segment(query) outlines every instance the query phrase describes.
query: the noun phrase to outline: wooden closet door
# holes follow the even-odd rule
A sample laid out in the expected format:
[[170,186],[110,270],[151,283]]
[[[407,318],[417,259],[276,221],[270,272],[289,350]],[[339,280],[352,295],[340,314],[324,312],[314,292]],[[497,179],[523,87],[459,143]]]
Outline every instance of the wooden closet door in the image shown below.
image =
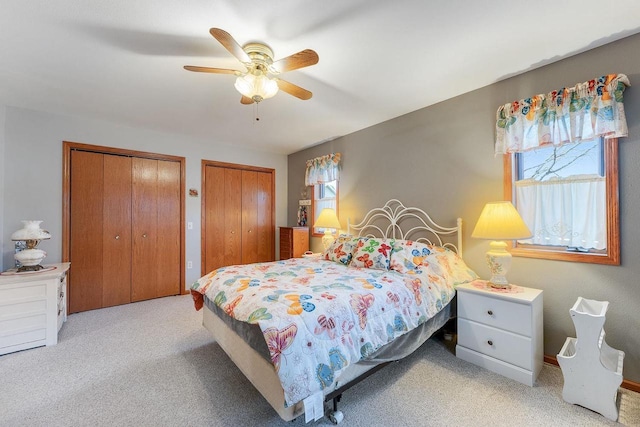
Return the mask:
[[210,166],[204,167],[204,187],[203,192],[204,202],[203,211],[204,230],[202,238],[202,246],[205,255],[202,267],[202,274],[205,274],[224,265],[225,253],[224,249],[225,227],[225,169],[220,167]]
[[257,193],[256,197],[257,203],[256,227],[257,235],[257,257],[256,262],[266,262],[275,260],[275,250],[274,246],[275,236],[272,199],[273,201],[273,173],[257,172]]
[[254,263],[258,261],[258,212],[258,188],[258,172],[242,170],[242,228],[242,264]]
[[102,242],[103,256],[102,260],[103,268],[102,274],[103,280],[103,302],[102,307],[114,306],[131,302],[131,229],[132,161],[130,157],[106,154],[102,156],[104,160],[103,227],[103,237]]
[[180,294],[181,254],[181,220],[180,216],[181,200],[181,177],[180,164],[176,162],[158,160],[158,177],[157,184],[158,188],[157,253],[157,278],[156,297]]
[[275,260],[274,205],[274,188],[273,179],[274,173],[271,169],[202,160],[203,191],[202,212],[202,275],[223,266]]
[[242,170],[225,168],[224,191],[224,236],[222,240],[224,247],[224,266],[242,264]]
[[70,220],[72,224],[70,232],[70,248],[69,259],[73,266],[73,271],[69,273],[69,313],[101,308],[103,303],[103,203],[104,185],[103,181],[104,163],[102,154],[82,151],[72,151],[70,172],[71,176],[70,183],[72,190],[70,200]]
[[156,287],[158,262],[157,261],[158,197],[158,160],[139,158],[132,158],[132,241],[133,247],[131,260],[132,264],[132,287],[131,301],[139,301],[156,297]]

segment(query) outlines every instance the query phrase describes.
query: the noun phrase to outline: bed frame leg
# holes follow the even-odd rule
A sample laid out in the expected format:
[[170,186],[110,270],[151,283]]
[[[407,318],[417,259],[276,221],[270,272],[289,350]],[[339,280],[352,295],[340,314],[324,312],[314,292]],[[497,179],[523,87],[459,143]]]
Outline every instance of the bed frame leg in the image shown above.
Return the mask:
[[330,421],[334,424],[338,424],[343,420],[344,416],[342,412],[337,409],[338,402],[341,400],[342,394],[338,394],[337,396],[332,399],[333,403],[333,411],[328,414],[328,417]]

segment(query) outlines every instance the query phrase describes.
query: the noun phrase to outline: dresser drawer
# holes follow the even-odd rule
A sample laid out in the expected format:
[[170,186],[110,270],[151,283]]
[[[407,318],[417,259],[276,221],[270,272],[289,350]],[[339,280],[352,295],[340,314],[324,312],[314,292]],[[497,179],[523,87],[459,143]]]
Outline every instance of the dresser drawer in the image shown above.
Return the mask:
[[501,329],[523,335],[527,337],[532,337],[532,313],[530,305],[521,304],[469,292],[459,292],[458,297],[458,317],[470,320]]
[[530,338],[464,319],[458,318],[458,345],[462,346],[467,348],[528,370],[532,370],[532,342]]
[[0,306],[0,323],[11,319],[13,319],[33,316],[35,314],[46,314],[47,302],[43,297],[42,299],[34,299],[30,300],[26,299],[21,300],[21,302],[10,305]]
[[32,313],[27,313],[23,315],[10,317],[0,322],[0,336],[3,336],[21,333],[22,331],[38,329],[39,328],[46,329],[47,325],[47,317],[45,312],[41,313],[36,312]]
[[10,305],[15,303],[19,303],[23,301],[38,299],[46,299],[47,293],[47,288],[46,283],[35,282],[37,283],[19,284],[15,284],[6,286],[0,289],[0,306]]
[[[46,338],[46,327],[41,328],[29,329],[17,331],[15,333],[7,334],[0,334],[0,354],[4,354],[10,351],[9,347],[16,346],[24,346],[20,349],[43,345]],[[30,345],[27,343],[34,343],[34,345]],[[14,348],[12,351],[16,351]]]

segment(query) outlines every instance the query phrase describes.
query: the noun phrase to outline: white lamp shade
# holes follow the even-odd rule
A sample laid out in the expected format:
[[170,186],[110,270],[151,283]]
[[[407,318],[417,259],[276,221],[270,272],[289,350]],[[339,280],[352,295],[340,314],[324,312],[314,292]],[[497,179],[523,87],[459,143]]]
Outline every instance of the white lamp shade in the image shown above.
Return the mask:
[[484,208],[472,233],[472,237],[476,238],[496,240],[510,240],[530,238],[533,235],[511,202],[505,201],[495,202],[487,203]]
[[314,224],[314,228],[336,229],[337,230],[341,228],[341,226],[336,214],[335,210],[330,208],[324,208],[321,212],[318,218]]
[[22,229],[18,230],[11,235],[11,241],[34,240],[43,240],[50,239],[51,237],[50,233],[40,228],[40,224],[44,221],[36,220],[23,220],[22,222],[24,226]]
[[252,99],[257,102],[273,97],[278,92],[279,88],[275,80],[269,79],[265,74],[258,74],[248,73],[245,75],[237,78],[234,86],[242,95]]

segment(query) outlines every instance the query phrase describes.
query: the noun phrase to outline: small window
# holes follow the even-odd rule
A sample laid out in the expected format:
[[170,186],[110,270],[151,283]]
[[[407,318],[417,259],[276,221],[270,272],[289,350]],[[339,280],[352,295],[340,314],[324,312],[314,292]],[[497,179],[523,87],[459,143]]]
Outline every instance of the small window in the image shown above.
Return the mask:
[[[315,223],[323,208],[331,208],[335,210],[337,215],[339,216],[338,205],[338,181],[335,180],[320,184],[313,185],[312,219],[311,226]],[[324,229],[320,228],[312,227],[312,235],[318,237],[324,235]]]
[[512,201],[534,236],[513,243],[513,255],[609,264],[619,264],[618,213],[617,140],[605,141],[598,139],[559,146],[545,146],[535,150],[505,156],[505,196]]

